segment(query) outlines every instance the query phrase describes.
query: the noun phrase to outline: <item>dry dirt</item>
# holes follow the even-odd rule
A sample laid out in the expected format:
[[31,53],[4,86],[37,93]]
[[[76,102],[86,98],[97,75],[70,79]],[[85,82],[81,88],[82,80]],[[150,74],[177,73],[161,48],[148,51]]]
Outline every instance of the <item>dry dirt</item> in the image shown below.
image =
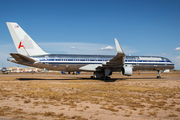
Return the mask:
[[131,77],[123,76],[119,73],[112,74],[112,81],[106,81],[89,79],[92,73],[83,73],[79,75],[62,75],[59,73],[11,73],[7,75],[0,74],[0,120],[15,120],[17,119],[26,120],[30,119],[35,120],[72,120],[70,119],[83,120],[91,119],[94,120],[115,120],[124,119],[128,120],[151,119],[157,120],[166,119],[171,119],[176,120],[180,119],[180,71],[175,71],[168,73],[163,73],[161,79],[156,79],[157,72],[139,72],[135,72]]

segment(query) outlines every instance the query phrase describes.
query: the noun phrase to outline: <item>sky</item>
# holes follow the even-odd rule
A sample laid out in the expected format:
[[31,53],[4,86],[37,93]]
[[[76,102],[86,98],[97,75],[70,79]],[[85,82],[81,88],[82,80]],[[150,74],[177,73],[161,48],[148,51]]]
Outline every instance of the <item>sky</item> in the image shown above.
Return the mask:
[[45,52],[60,54],[89,54],[116,55],[116,51],[114,38],[117,38],[126,55],[151,56],[161,56],[169,58],[175,65],[177,70],[180,70],[180,0],[0,0],[0,42],[1,40],[0,49],[0,67],[4,66],[7,67],[19,65],[7,61],[7,57],[11,57],[8,53],[17,52],[5,22],[17,22]]

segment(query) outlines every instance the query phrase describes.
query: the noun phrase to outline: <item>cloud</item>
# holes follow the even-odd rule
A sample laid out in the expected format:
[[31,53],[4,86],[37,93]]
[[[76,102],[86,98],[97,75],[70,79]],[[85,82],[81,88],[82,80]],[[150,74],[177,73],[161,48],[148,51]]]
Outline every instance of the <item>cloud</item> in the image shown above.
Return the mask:
[[180,47],[178,47],[175,49],[176,51],[180,50]]
[[114,47],[110,46],[108,46],[106,47],[103,48],[102,46],[101,50],[114,50]]
[[71,49],[75,49],[77,47],[71,47]]
[[175,57],[178,59],[180,59],[180,56],[177,56],[179,57]]

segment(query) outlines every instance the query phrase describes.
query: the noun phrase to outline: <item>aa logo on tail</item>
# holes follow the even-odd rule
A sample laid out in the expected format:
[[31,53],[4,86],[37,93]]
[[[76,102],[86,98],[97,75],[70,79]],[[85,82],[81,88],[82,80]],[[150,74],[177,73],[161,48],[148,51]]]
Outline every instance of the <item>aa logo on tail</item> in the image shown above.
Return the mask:
[[[34,49],[32,41],[28,39],[28,35],[24,35],[24,39],[20,41],[18,48],[19,50],[22,46],[25,50],[25,48],[28,49]],[[22,43],[23,43],[23,44],[22,45]],[[24,46],[25,46],[25,47],[24,48]]]
[[19,49],[22,47],[25,49],[23,45],[22,46],[22,42],[20,42],[18,48]]

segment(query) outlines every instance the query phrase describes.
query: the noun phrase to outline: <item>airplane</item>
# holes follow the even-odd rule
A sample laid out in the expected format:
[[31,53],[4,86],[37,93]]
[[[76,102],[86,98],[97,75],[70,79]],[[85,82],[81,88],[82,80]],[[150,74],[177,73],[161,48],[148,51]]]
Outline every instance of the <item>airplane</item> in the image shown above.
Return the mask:
[[113,72],[122,72],[123,75],[130,76],[132,75],[133,70],[157,70],[158,74],[157,78],[161,78],[161,72],[162,72],[167,69],[174,69],[174,65],[168,58],[157,56],[126,56],[124,52],[117,39],[115,37],[115,42],[117,53],[116,55],[92,55],[70,54],[51,54],[43,51],[34,41],[17,23],[13,22],[6,22],[8,28],[18,53],[11,53],[9,54],[13,57],[7,59],[9,60],[8,61],[23,65],[50,70],[62,71],[71,72],[85,71],[90,72],[94,72],[93,76],[90,77],[93,78],[102,79],[104,80],[109,79]]
[[3,67],[1,70],[2,73],[4,74],[8,74],[8,69],[7,71],[6,67]]

